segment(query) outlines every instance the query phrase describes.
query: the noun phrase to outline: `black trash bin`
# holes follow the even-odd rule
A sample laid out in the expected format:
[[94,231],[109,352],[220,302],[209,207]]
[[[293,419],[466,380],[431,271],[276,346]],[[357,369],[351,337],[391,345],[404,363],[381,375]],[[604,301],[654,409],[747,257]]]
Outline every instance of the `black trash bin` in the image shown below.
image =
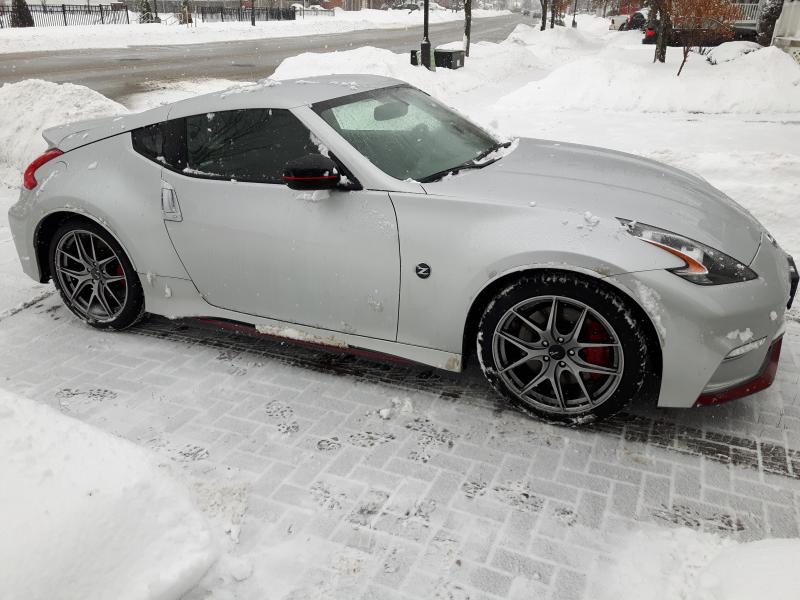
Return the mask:
[[435,65],[439,68],[457,69],[463,67],[465,63],[465,50],[448,50],[436,49],[434,53]]
[[411,50],[410,53],[411,54],[410,58],[410,62],[412,66],[419,66],[420,63],[419,58],[419,50]]

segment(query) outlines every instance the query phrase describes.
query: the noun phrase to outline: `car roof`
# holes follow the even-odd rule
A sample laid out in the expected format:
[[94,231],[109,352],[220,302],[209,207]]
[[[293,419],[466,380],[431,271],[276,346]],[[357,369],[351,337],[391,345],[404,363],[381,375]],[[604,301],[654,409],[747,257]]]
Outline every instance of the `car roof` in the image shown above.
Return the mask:
[[46,129],[42,134],[50,147],[59,147],[63,152],[141,127],[170,119],[219,111],[258,108],[288,109],[382,88],[408,84],[402,81],[382,76],[345,74],[312,77],[280,81],[266,79],[254,84],[241,84],[224,90],[195,97],[151,109],[143,112],[70,123]]
[[169,118],[174,118],[207,112],[258,107],[280,109],[288,109],[312,104],[372,90],[404,84],[399,80],[383,76],[356,74],[340,74],[285,80],[266,79],[254,84],[240,84],[224,90],[187,99],[172,104],[169,113]]

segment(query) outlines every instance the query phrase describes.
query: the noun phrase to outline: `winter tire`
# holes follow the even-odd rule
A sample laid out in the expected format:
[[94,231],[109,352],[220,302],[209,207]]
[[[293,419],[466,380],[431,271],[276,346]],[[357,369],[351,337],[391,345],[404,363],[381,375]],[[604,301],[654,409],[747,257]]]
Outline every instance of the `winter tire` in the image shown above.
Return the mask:
[[105,230],[94,222],[82,219],[68,219],[60,225],[50,242],[49,255],[50,273],[65,305],[79,318],[95,328],[120,330],[132,326],[142,317],[144,310],[144,298],[141,283],[130,261],[117,241]]
[[645,389],[645,382],[652,369],[650,341],[643,325],[625,297],[608,286],[581,275],[561,272],[542,272],[524,276],[499,291],[487,307],[479,323],[477,342],[477,352],[483,372],[493,387],[525,411],[545,420],[565,424],[575,425],[602,419],[618,412]]

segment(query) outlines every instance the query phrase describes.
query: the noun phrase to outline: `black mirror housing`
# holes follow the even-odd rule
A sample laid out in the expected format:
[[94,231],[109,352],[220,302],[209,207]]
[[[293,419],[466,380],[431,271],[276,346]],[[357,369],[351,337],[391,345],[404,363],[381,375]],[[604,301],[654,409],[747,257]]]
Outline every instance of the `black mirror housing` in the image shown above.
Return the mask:
[[341,178],[337,165],[332,159],[320,154],[311,154],[288,162],[284,170],[283,180],[290,189],[299,190],[315,190],[334,189],[339,185]]

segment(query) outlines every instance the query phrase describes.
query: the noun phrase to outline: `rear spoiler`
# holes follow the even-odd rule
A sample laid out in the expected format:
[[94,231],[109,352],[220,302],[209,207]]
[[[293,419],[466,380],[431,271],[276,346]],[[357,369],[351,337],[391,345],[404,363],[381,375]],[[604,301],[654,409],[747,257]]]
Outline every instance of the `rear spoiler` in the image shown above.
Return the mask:
[[166,119],[169,109],[168,105],[139,113],[134,113],[76,122],[45,129],[41,134],[50,148],[57,148],[66,152],[94,142],[136,129]]

